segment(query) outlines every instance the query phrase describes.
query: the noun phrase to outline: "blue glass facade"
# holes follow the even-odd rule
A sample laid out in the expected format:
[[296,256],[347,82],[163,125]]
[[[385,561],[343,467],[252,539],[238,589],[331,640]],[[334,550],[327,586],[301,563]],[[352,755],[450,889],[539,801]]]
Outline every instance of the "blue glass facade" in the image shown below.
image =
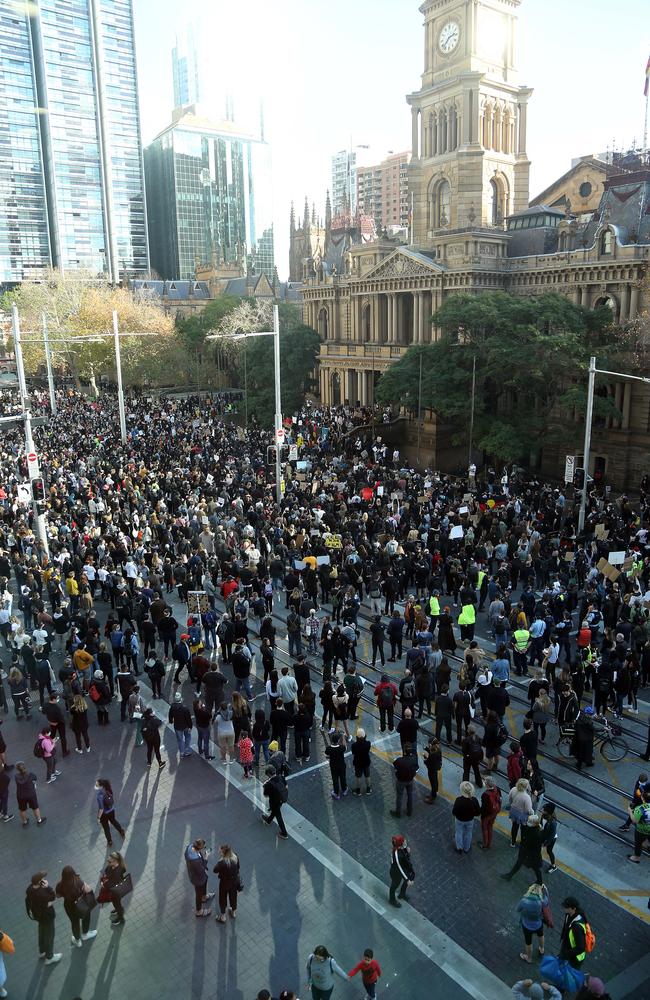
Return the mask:
[[163,133],[145,150],[145,165],[152,267],[165,279],[194,278],[196,262],[208,263],[215,257],[221,262],[243,262],[272,278],[274,271],[274,251],[270,147],[264,142],[214,126],[188,113]]
[[[148,254],[132,11],[132,0],[40,0],[38,6],[31,4],[28,13],[16,14],[29,45],[24,65],[33,67],[33,106],[41,110],[34,116],[47,220],[48,257],[37,262],[31,254],[3,268],[3,280],[18,280],[34,268],[48,263],[63,270],[86,269],[115,281],[128,274],[148,271]],[[0,170],[8,169],[4,146],[0,151]],[[0,43],[6,51],[9,43],[5,35]],[[4,190],[0,195],[4,206]]]

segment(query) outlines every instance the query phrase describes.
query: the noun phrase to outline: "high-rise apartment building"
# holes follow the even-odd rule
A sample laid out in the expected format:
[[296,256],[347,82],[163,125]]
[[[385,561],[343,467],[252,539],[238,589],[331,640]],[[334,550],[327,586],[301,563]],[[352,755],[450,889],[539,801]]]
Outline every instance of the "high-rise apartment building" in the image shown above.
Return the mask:
[[333,216],[337,216],[345,211],[355,215],[357,210],[357,152],[344,150],[332,155],[332,185],[331,196]]
[[357,171],[357,193],[359,210],[374,219],[377,227],[407,227],[409,223],[409,204],[408,167],[411,157],[409,151],[391,155],[377,165],[366,167],[359,167]]
[[172,52],[173,87],[174,91],[174,108],[199,103],[204,100],[204,83],[202,71],[202,64],[197,35],[197,28],[192,24],[188,24],[182,34],[178,34]]
[[194,278],[196,263],[246,263],[249,268],[273,277],[275,267],[271,180],[271,151],[267,143],[237,129],[232,122],[211,122],[198,107],[176,109],[171,125],[158,135],[144,152],[148,203],[149,235],[153,267],[163,279]]
[[36,4],[0,3],[0,282],[15,282],[38,275],[47,265],[66,270],[87,269],[116,281],[129,274],[146,272],[149,268],[132,7],[132,0],[41,0]]

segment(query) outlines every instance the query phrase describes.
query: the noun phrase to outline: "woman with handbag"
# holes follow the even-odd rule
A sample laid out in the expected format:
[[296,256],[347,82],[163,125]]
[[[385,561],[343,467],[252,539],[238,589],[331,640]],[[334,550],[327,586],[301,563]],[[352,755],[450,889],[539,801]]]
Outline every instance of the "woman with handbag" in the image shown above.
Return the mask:
[[97,930],[89,931],[91,912],[96,903],[91,887],[81,879],[72,866],[65,866],[62,870],[61,879],[56,886],[55,891],[57,896],[63,899],[65,911],[71,923],[72,934],[71,943],[73,947],[81,948],[83,941],[93,939],[97,934]]
[[219,879],[219,902],[220,914],[215,918],[217,922],[225,923],[227,903],[229,903],[231,918],[236,918],[238,892],[244,888],[241,880],[239,859],[230,846],[225,844],[220,847],[219,860],[213,869]]
[[113,911],[110,918],[112,924],[116,926],[125,923],[124,912],[122,901],[123,897],[133,890],[131,876],[127,873],[125,863],[119,852],[112,852],[108,858],[107,865],[101,876],[101,888],[98,902],[103,903],[111,901],[113,905]]
[[530,965],[532,961],[532,943],[533,933],[538,937],[538,954],[541,958],[544,954],[544,916],[543,911],[549,904],[549,896],[546,888],[543,884],[535,883],[529,887],[517,906],[517,912],[520,917],[520,921],[525,943],[525,951],[518,956]]

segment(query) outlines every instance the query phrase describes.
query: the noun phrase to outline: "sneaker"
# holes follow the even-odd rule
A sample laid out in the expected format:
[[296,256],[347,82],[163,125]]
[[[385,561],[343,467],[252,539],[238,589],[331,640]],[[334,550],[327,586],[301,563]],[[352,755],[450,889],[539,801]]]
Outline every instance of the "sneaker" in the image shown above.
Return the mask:
[[558,870],[558,866],[556,865],[550,865],[547,871],[547,873],[552,873]]
[[361,796],[361,790],[359,789],[355,789],[353,793],[356,796]]
[[53,775],[53,776],[48,779],[47,779],[46,783],[49,784],[55,782],[57,779],[56,775]]
[[287,833],[278,833],[278,837],[281,839],[286,840],[290,839]]
[[211,909],[205,909],[205,908],[200,911],[195,913],[196,918],[204,918],[210,916],[212,911]]
[[[47,818],[45,817],[43,817],[39,820],[37,820],[37,824],[38,826],[43,825],[47,822]],[[26,821],[29,822],[29,821],[30,820]]]
[[39,958],[44,958],[46,957],[46,953],[39,953]]
[[4,998],[8,997],[8,993],[4,988],[0,987],[0,998]]
[[56,964],[60,961],[62,957],[62,953],[54,953],[51,958],[47,958],[44,963],[46,965]]
[[162,761],[159,765],[159,769],[161,770],[162,769],[166,766],[167,762],[166,761]]
[[371,792],[371,788],[369,785],[366,789],[366,794],[370,794]]
[[83,750],[80,748],[75,748],[75,752],[79,754],[83,754]]
[[336,800],[340,800],[340,795],[332,791],[331,793],[331,797]]
[[53,773],[54,776],[57,777],[61,775],[63,773],[58,770],[55,770]]
[[74,947],[81,948],[82,946],[82,940],[78,939],[73,936],[71,939],[71,945]]
[[348,795],[349,790],[347,787],[342,793],[344,797]]
[[91,752],[91,747],[87,747],[85,752],[87,753],[87,754]]
[[6,823],[10,821],[14,818],[15,814],[8,814],[4,816],[3,817],[3,821]]
[[86,933],[82,933],[81,937],[83,941],[90,940],[96,937],[98,932],[96,931],[98,930],[94,930]]

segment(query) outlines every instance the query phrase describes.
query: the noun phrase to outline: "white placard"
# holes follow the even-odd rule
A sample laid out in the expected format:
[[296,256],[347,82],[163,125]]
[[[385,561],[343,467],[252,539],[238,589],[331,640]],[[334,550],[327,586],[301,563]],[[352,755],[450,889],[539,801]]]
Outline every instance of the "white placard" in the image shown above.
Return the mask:
[[464,537],[464,531],[462,525],[456,525],[452,527],[449,537],[451,540]]
[[626,554],[625,551],[617,551],[615,552],[611,552],[608,554],[607,561],[612,565],[621,565],[624,563]]
[[469,513],[469,507],[465,506],[463,506],[459,508],[459,513],[461,514],[465,514]]

